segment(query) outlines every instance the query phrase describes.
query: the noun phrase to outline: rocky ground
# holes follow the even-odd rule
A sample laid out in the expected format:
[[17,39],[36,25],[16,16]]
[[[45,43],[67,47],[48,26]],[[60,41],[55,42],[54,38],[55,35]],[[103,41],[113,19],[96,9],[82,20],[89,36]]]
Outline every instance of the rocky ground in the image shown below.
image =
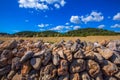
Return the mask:
[[[48,80],[120,80],[120,40],[113,40],[111,41],[103,40],[100,42],[93,42],[95,43],[82,41],[78,39],[74,42],[70,40],[65,42],[66,41],[62,40],[60,42],[52,44],[48,43],[46,43],[41,40],[35,42],[28,40],[24,40],[20,39],[22,40],[15,40],[5,41],[0,41],[0,80]],[[16,75],[20,77],[15,78]]]

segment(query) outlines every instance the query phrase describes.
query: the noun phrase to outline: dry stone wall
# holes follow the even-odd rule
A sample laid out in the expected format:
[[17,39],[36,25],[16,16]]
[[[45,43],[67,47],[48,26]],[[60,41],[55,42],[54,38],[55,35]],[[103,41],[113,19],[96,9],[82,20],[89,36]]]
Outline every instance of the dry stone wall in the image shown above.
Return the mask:
[[20,80],[120,80],[120,40],[116,40],[108,41],[104,40],[100,42],[96,42],[92,43],[93,42],[88,42],[82,41],[78,39],[74,42],[70,40],[69,41],[65,41],[63,40],[59,42],[54,44],[46,43],[41,40],[35,42],[28,40],[21,40],[23,39],[19,40],[5,41],[6,42],[1,41],[0,46],[0,80],[13,80],[13,76],[14,78],[16,74],[19,75],[20,75]]

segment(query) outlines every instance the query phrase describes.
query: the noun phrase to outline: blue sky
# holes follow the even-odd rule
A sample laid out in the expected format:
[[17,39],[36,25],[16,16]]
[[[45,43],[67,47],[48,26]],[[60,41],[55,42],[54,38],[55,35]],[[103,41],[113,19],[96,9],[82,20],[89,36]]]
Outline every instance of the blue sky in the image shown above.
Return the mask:
[[120,32],[120,0],[0,0],[0,32],[15,33],[15,32],[24,31],[39,31],[52,30],[60,32],[66,32],[70,30],[75,30],[81,28],[101,28],[118,32]]

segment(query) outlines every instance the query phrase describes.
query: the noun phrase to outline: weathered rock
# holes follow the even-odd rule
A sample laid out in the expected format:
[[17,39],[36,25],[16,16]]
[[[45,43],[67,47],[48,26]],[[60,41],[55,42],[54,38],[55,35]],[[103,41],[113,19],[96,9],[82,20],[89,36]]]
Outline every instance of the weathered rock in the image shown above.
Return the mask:
[[34,57],[37,58],[35,57],[39,58],[43,58],[45,51],[46,50],[42,50],[42,51],[36,53],[32,56]]
[[3,67],[7,65],[7,58],[3,57],[4,58],[0,58],[0,67]]
[[104,60],[103,66],[102,69],[104,72],[104,74],[108,75],[106,76],[111,76],[115,74],[118,70],[117,66],[109,61],[108,60]]
[[88,59],[94,59],[95,57],[94,52],[92,51],[86,51],[85,53],[84,51],[85,58]]
[[104,80],[102,76],[102,73],[99,74],[93,79],[98,80]]
[[24,76],[30,72],[31,68],[30,62],[28,61],[24,63],[22,67],[21,72],[22,76]]
[[108,40],[103,40],[98,43],[102,46],[106,46],[109,42]]
[[85,65],[86,67],[86,64],[84,60],[82,59],[76,59],[78,60],[73,60],[73,61],[70,66],[70,72],[73,73],[77,73],[85,70],[86,69]]
[[39,70],[41,66],[42,62],[42,58],[32,58],[30,61],[31,66],[36,70]]
[[89,74],[90,74],[91,77],[95,78],[100,72],[100,67],[98,63],[92,60],[88,60],[87,63],[88,69],[87,69]]
[[98,50],[101,55],[106,59],[108,59],[113,55],[113,51],[107,48],[103,49],[101,49],[99,48]]
[[65,59],[65,56],[63,50],[60,50],[57,52],[60,57],[61,58]]
[[104,59],[99,53],[95,53],[94,51],[94,60],[98,62],[99,63],[103,63]]
[[69,74],[63,76],[61,76],[57,79],[59,80],[69,80]]
[[81,76],[82,80],[91,80],[91,78],[87,72],[83,72],[82,74],[81,72]]
[[56,78],[57,71],[56,67],[52,64],[48,64],[48,65],[41,69],[40,72],[40,80],[54,80],[55,76]]
[[23,63],[31,58],[34,54],[32,51],[27,51],[21,59],[20,62]]
[[74,55],[74,58],[80,58],[80,59],[85,57],[85,55],[84,55],[82,50],[78,50]]
[[114,77],[106,77],[105,80],[118,80]]
[[53,61],[53,64],[57,66],[58,64],[59,66],[59,63],[60,59],[58,54],[56,53],[54,54],[53,55],[53,59],[52,57]]
[[64,75],[68,74],[68,64],[66,60],[61,60],[60,63],[60,65],[58,69],[58,75]]
[[12,70],[16,70],[20,69],[22,65],[21,66],[20,59],[21,58],[16,57],[12,59],[12,63],[11,68]]
[[11,70],[8,75],[7,78],[8,80],[12,80],[12,79],[15,75],[17,72],[18,71]]
[[11,68],[11,65],[7,65],[2,68],[0,68],[0,76],[2,76],[10,72]]
[[52,56],[51,52],[52,54],[51,50],[47,50],[44,54],[43,65],[47,65],[50,60],[51,60]]
[[119,79],[120,79],[120,71],[117,72],[117,74],[116,72],[114,76]]
[[65,56],[69,62],[71,62],[73,58],[72,53],[70,50],[65,50],[64,53]]
[[90,42],[88,42],[85,50],[88,51],[92,51],[94,48],[94,44]]
[[26,78],[26,80],[39,80],[38,73],[36,70],[31,70],[28,74]]
[[12,52],[9,50],[5,49],[5,51],[4,49],[1,55],[1,57],[4,57],[8,59],[12,58],[13,56]]
[[113,62],[115,64],[120,64],[120,57],[119,53],[114,51],[114,52],[110,59],[112,63]]
[[70,76],[70,80],[81,80],[80,77],[79,73],[74,73],[76,74],[71,74]]

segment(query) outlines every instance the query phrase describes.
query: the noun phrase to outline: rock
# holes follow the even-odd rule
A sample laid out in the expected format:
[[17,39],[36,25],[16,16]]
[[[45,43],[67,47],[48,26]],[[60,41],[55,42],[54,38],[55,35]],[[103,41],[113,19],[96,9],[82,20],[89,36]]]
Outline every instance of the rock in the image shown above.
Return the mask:
[[52,56],[51,52],[52,54],[51,50],[47,50],[44,54],[43,65],[47,65],[50,60],[51,60]]
[[3,57],[4,58],[0,58],[0,67],[3,67],[7,65],[7,58]]
[[98,43],[102,46],[105,46],[110,42],[106,40],[103,40]]
[[114,77],[106,77],[105,80],[118,80]]
[[12,58],[13,56],[12,52],[9,50],[5,49],[5,51],[4,49],[1,55],[1,57],[4,57],[8,59]]
[[65,56],[63,50],[60,50],[57,52],[60,57],[61,58],[65,59]]
[[29,80],[39,80],[38,73],[36,70],[31,70],[28,74],[26,79]]
[[41,66],[42,62],[42,58],[32,58],[30,61],[30,63],[35,70],[39,70]]
[[86,69],[85,65],[86,67],[86,64],[84,60],[82,59],[76,59],[78,60],[73,60],[73,61],[70,66],[70,72],[73,73],[77,73],[85,70]]
[[76,74],[71,74],[70,76],[70,80],[81,80],[80,77],[79,73],[74,73]]
[[57,79],[59,80],[69,80],[69,74],[63,76],[61,76]]
[[5,41],[0,40],[0,44],[1,44]]
[[60,65],[58,69],[58,73],[59,77],[61,75],[67,75],[68,73],[68,62],[65,60],[61,60],[60,63]]
[[25,52],[26,52],[26,48],[20,48],[15,55],[17,57],[21,57],[19,58],[23,57]]
[[83,72],[79,75],[81,75],[82,80],[91,80],[91,78],[87,72]]
[[104,60],[104,62],[102,66],[103,66],[102,69],[103,70],[105,75],[110,76],[114,75],[118,70],[117,66],[109,61],[108,60]]
[[41,50],[43,51],[38,52],[33,55],[33,57],[38,58],[43,58],[45,51],[46,50]]
[[7,78],[8,80],[12,80],[13,76],[14,77],[17,72],[18,71],[15,71],[11,70],[8,75]]
[[53,64],[57,66],[58,64],[59,66],[59,63],[60,59],[58,54],[56,53],[54,54],[53,55],[53,59],[52,57],[53,61]]
[[108,48],[102,49],[99,48],[98,50],[101,55],[106,59],[108,59],[113,55],[113,51],[112,51],[109,49]]
[[24,76],[29,73],[32,67],[31,66],[29,61],[28,61],[24,63],[23,64],[21,71],[22,76]]
[[49,64],[40,70],[40,76],[41,74],[40,79],[41,80],[54,80],[54,78],[55,78],[57,74],[57,70],[55,66],[53,64]]
[[87,63],[87,70],[91,77],[95,78],[100,72],[100,67],[98,63],[92,60],[88,60]]
[[102,76],[102,73],[99,74],[93,79],[98,80],[104,80]]
[[114,51],[114,52],[110,59],[112,63],[113,62],[115,64],[116,64],[120,65],[120,57],[119,53]]
[[95,53],[94,51],[94,60],[98,62],[99,63],[103,63],[104,59],[99,53]]
[[114,76],[119,79],[120,79],[120,71],[117,72],[117,74],[116,72]]
[[64,53],[65,56],[69,62],[71,62],[73,58],[72,56],[72,52],[69,50],[65,50]]
[[16,70],[20,69],[22,65],[21,66],[20,59],[19,57],[15,57],[12,59],[12,63],[11,68],[12,70]]
[[37,48],[42,48],[40,47],[44,44],[43,43],[42,41],[37,41],[39,42],[34,43],[34,46]]
[[93,51],[89,51],[89,53],[87,50],[85,53],[84,51],[85,58],[88,59],[94,59],[95,57],[94,52]]
[[94,44],[90,42],[88,42],[85,50],[88,51],[92,51],[94,48]]
[[80,59],[85,57],[85,55],[84,55],[82,50],[78,50],[74,55],[74,58],[76,58]]
[[35,54],[31,51],[27,51],[21,59],[20,62],[23,63],[31,58],[33,58],[31,57]]
[[0,68],[0,76],[2,76],[10,72],[11,68],[11,65],[7,65],[2,68]]

